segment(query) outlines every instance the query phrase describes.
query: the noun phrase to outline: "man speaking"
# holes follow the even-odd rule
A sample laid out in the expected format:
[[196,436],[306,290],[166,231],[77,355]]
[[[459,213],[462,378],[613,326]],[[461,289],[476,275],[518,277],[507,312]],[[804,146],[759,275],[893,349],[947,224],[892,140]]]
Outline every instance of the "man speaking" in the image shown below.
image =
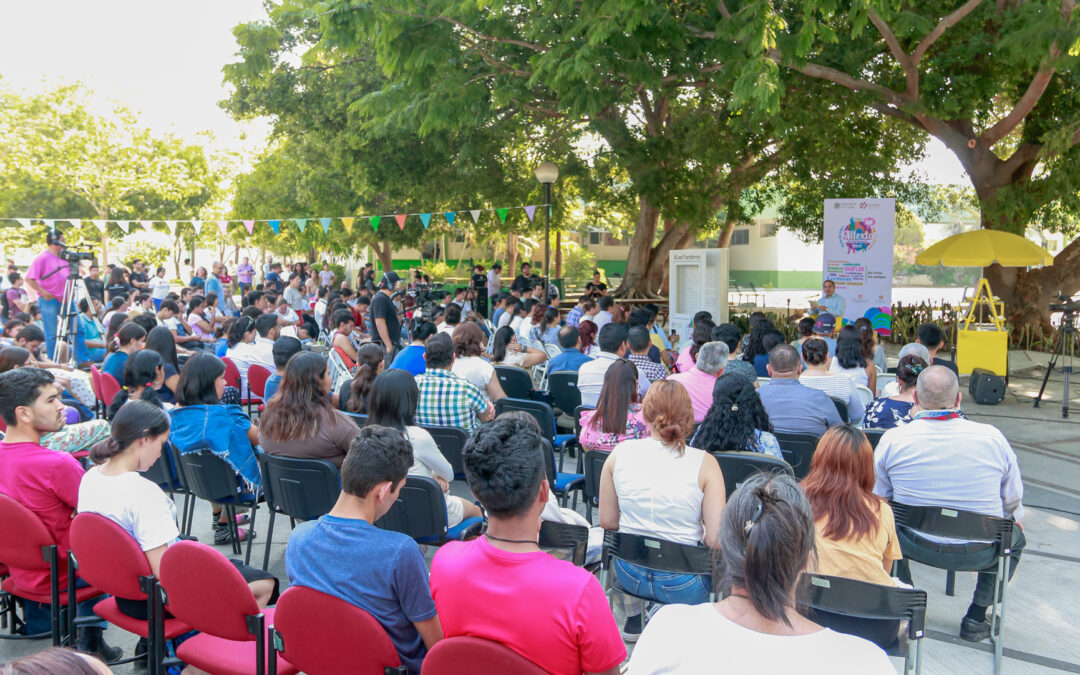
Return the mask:
[[821,313],[828,313],[834,315],[838,320],[845,315],[846,305],[846,301],[840,296],[836,294],[835,283],[831,280],[825,280],[823,284],[823,296],[817,300],[810,302],[812,316],[816,316]]

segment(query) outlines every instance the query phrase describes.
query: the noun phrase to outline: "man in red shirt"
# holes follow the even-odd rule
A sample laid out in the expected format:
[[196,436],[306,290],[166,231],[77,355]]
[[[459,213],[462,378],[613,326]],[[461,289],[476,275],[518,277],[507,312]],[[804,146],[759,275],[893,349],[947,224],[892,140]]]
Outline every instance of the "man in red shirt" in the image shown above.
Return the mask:
[[[42,433],[59,431],[65,424],[64,404],[52,374],[45,370],[34,368],[20,368],[0,374],[0,415],[7,427],[7,433],[0,445],[0,493],[10,496],[36,514],[58,541],[62,589],[67,585],[66,564],[71,523],[77,505],[79,485],[84,472],[82,466],[69,454],[46,449],[39,444]],[[80,651],[97,654],[107,661],[114,661],[122,655],[122,650],[108,646],[102,636],[105,622],[80,628],[77,645]],[[11,577],[16,585],[29,592],[46,595],[50,593],[49,574],[11,567]],[[49,623],[48,606],[26,601],[27,632],[32,633],[47,631]],[[94,616],[92,607],[100,597],[80,604],[77,609],[77,616]],[[77,585],[86,586],[80,579]]]
[[479,428],[464,449],[464,468],[470,487],[490,516],[486,534],[469,542],[452,542],[438,549],[431,567],[431,589],[445,637],[474,636],[500,642],[551,673],[562,675],[600,674],[615,675],[627,652],[602,588],[593,574],[541,551],[538,545],[540,517],[549,495],[538,431],[526,421],[505,417]]

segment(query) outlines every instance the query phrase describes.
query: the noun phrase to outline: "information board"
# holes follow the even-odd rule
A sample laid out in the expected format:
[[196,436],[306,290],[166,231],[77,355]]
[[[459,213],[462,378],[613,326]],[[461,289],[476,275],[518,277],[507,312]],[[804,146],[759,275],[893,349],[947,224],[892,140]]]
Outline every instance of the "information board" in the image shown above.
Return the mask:
[[842,323],[849,324],[861,317],[867,317],[880,335],[891,334],[892,273],[895,221],[895,200],[891,198],[879,199],[825,199],[823,280],[832,280],[836,286],[836,294],[845,300],[846,307]]

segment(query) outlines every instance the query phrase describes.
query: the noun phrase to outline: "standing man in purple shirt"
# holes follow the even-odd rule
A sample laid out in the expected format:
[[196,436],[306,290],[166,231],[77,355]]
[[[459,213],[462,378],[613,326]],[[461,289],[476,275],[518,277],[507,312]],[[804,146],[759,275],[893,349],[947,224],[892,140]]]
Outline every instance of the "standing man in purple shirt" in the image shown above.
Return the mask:
[[[45,334],[48,359],[54,359],[59,316],[66,281],[70,273],[69,263],[60,256],[65,247],[63,232],[53,229],[47,235],[46,249],[33,260],[26,276],[26,282],[38,295],[38,307],[41,313],[43,329]],[[71,330],[75,333],[75,358],[78,363],[89,362],[89,354],[85,344],[85,339],[77,329],[72,326]]]
[[242,296],[246,294],[251,289],[253,282],[254,267],[250,263],[248,257],[243,257],[241,262],[237,269],[237,276]]

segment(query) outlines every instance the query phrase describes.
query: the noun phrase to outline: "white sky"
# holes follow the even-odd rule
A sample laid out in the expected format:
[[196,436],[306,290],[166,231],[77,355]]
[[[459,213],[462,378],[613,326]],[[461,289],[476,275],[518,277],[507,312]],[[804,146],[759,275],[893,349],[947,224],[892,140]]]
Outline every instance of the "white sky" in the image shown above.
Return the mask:
[[[119,101],[139,114],[143,124],[156,131],[168,131],[193,141],[199,131],[211,130],[222,149],[239,151],[249,157],[263,147],[270,125],[264,120],[239,124],[216,104],[229,94],[223,83],[222,66],[234,60],[236,45],[231,32],[237,24],[266,17],[261,0],[0,0],[0,83],[32,94],[66,82],[82,82],[94,90],[94,108],[104,113],[110,109],[109,101]],[[926,160],[913,167],[936,183],[969,183],[958,161],[940,142],[932,141]]]

